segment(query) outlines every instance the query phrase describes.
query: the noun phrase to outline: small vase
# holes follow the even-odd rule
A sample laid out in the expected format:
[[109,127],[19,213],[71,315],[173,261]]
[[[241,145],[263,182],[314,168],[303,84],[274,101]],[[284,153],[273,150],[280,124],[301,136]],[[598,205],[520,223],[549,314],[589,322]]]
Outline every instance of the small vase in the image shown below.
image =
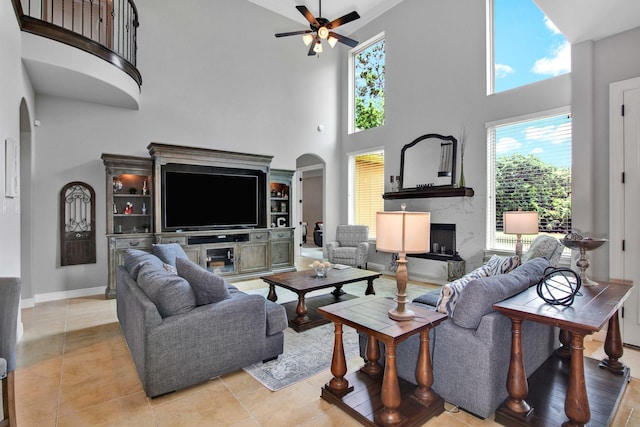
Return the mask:
[[462,163],[461,164],[460,171],[459,186],[460,188],[464,188],[465,186],[464,167]]

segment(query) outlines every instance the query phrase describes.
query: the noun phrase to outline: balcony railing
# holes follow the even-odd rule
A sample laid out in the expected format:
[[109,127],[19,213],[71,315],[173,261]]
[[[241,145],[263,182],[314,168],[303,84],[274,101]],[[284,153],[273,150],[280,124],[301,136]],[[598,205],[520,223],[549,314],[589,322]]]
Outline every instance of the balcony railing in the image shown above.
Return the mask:
[[139,18],[135,3],[131,0],[13,0],[14,5],[22,30],[67,44],[93,54],[120,68],[132,77],[140,86],[142,82],[140,74],[136,67],[137,49],[137,28],[139,24]]

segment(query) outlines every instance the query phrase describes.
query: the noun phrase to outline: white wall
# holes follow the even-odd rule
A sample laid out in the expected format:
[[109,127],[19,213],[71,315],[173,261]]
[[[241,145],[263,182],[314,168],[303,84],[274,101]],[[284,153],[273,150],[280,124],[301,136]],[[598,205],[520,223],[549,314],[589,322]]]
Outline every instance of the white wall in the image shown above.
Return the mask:
[[[490,96],[486,96],[485,58],[485,2],[473,2],[458,0],[443,2],[425,2],[418,0],[405,0],[401,4],[355,34],[355,39],[364,40],[384,30],[386,37],[385,126],[347,136],[347,122],[343,123],[342,163],[346,166],[346,153],[378,146],[385,146],[385,175],[399,175],[401,148],[425,133],[437,133],[459,137],[463,126],[466,134],[465,169],[466,186],[474,188],[475,196],[468,198],[415,199],[405,200],[408,210],[425,210],[431,212],[431,221],[437,223],[456,223],[458,249],[462,257],[467,260],[467,270],[482,263],[486,229],[486,132],[485,123],[570,104],[570,76],[563,76],[523,88]],[[409,266],[410,275],[430,277],[443,274],[440,263],[411,258]],[[372,262],[389,265],[389,254],[373,254]],[[385,201],[385,210],[398,210],[401,200]],[[347,108],[347,82],[343,81],[341,102],[343,109]],[[342,205],[341,215],[346,216],[346,206]],[[342,66],[342,72],[347,73],[346,61]],[[407,25],[419,21],[426,25]]]
[[[337,57],[347,50],[333,49],[319,58],[307,57],[307,50],[298,38],[276,39],[273,33],[294,28],[297,24],[251,3],[228,0],[185,5],[179,2],[161,2],[138,0],[137,4],[141,19],[138,35],[139,50],[138,63],[143,79],[140,111],[135,111],[47,96],[38,96],[35,117],[42,124],[36,129],[34,197],[33,221],[38,242],[31,260],[37,267],[34,276],[33,295],[106,286],[107,272],[107,244],[105,236],[105,173],[100,158],[102,152],[146,156],[149,142],[157,142],[270,155],[274,156],[272,168],[295,169],[296,158],[304,153],[315,153],[327,162],[327,185],[337,188],[339,171],[337,140],[339,113],[336,109],[338,78],[336,68]],[[85,181],[95,188],[97,201],[97,264],[60,267],[57,211],[59,190],[71,180]],[[324,125],[325,132],[316,131],[318,124]],[[214,195],[202,194],[205,199]]]
[[4,146],[6,138],[11,138],[17,142],[21,142],[20,119],[20,104],[24,98],[30,111],[33,107],[33,92],[28,80],[25,76],[21,60],[20,32],[11,1],[0,2],[0,173],[0,276],[20,276],[21,269],[20,248],[20,198],[5,198],[5,151]]

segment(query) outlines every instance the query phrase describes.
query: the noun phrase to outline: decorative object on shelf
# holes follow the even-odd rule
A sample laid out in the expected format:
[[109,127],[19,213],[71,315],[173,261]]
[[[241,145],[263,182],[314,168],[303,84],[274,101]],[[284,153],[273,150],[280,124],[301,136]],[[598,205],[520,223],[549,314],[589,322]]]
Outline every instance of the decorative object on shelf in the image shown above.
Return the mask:
[[561,241],[563,245],[571,249],[579,249],[581,255],[575,265],[580,269],[580,278],[583,286],[594,286],[599,284],[586,276],[586,270],[589,268],[590,264],[589,260],[586,255],[586,251],[591,251],[598,248],[608,241],[607,239],[596,239],[589,237],[583,237],[576,233],[571,233],[564,237]]
[[121,234],[122,232],[122,226],[121,224],[117,224],[115,228],[115,233],[117,234]]
[[119,177],[114,177],[113,182],[113,189],[114,193],[117,193],[121,191],[123,187],[123,183],[119,180]]
[[429,251],[430,237],[430,212],[406,212],[406,204],[402,203],[400,211],[378,212],[376,216],[376,250],[383,252],[399,253],[398,266],[396,274],[397,292],[396,301],[397,307],[389,311],[389,318],[400,321],[413,319],[415,315],[412,311],[406,309],[406,289],[408,277],[406,263],[406,253],[423,253]]
[[137,189],[133,187],[132,186],[129,190],[129,193],[132,194],[137,194]]
[[328,273],[331,269],[332,267],[331,263],[327,261],[323,261],[321,262],[317,260],[315,260],[311,265],[311,266],[314,270],[317,277],[321,278],[326,277]]
[[115,202],[113,202],[112,212],[115,214],[119,213],[118,212],[117,206]]
[[142,193],[143,195],[147,195],[148,193],[147,181],[145,178],[143,182]]
[[537,292],[538,296],[548,303],[554,305],[559,305],[568,306],[572,305],[576,295],[580,295],[579,290],[581,286],[581,277],[569,268],[561,268],[547,267],[542,278],[537,285]]
[[460,156],[461,160],[460,165],[460,177],[458,183],[459,188],[464,188],[466,183],[465,184],[464,169],[464,163],[465,141],[465,130],[463,126],[461,133],[460,142]]
[[288,212],[287,211],[287,204],[286,202],[282,202],[280,207],[280,211],[284,213]]
[[287,226],[287,222],[286,218],[282,217],[279,217],[277,220],[277,226],[280,227],[285,227]]
[[538,213],[534,211],[523,211],[520,207],[517,211],[508,211],[503,213],[504,234],[516,234],[517,238],[515,251],[517,256],[521,258],[522,252],[522,244],[521,235],[525,234],[530,235],[538,233]]
[[123,212],[123,214],[132,214],[133,212],[133,206],[132,202],[126,202]]
[[390,190],[391,192],[395,192],[399,191],[399,176],[390,175]]
[[146,202],[142,204],[141,212],[142,214],[146,214],[147,212]]

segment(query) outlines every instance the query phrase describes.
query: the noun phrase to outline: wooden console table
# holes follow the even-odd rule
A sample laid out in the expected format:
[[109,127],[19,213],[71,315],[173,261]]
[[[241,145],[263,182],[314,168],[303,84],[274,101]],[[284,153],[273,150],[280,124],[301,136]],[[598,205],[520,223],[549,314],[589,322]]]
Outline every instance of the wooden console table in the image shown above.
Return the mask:
[[[597,425],[609,425],[630,376],[629,369],[618,360],[623,353],[617,312],[631,292],[632,287],[629,282],[600,282],[597,286],[584,286],[579,289],[581,295],[576,297],[572,305],[568,307],[548,304],[537,295],[536,288],[532,287],[513,297],[493,305],[495,309],[511,319],[512,325],[512,345],[507,387],[510,396],[496,412],[495,421],[506,426],[545,426],[549,425],[584,426],[592,419],[585,377],[585,361],[589,374],[588,381],[600,384],[589,391],[593,399],[598,398],[598,416]],[[522,350],[522,323],[525,319],[561,328],[560,339],[563,346],[532,375],[531,385],[527,381]],[[608,327],[605,348],[608,357],[595,369],[584,359],[583,350],[584,337],[600,330],[608,321]],[[555,386],[566,391],[563,414],[552,409],[554,396],[549,390]],[[556,373],[564,364],[562,358],[570,358],[570,372],[567,384],[566,375]],[[541,405],[541,411],[534,411],[534,407],[526,401],[529,396]],[[601,387],[601,377],[605,377],[606,386]],[[546,391],[537,390],[533,387],[546,387]],[[609,402],[604,406],[600,400]],[[553,386],[549,385],[554,381],[558,382]]]
[[[446,315],[417,305],[409,304],[409,308],[416,313],[416,319],[409,321],[394,321],[388,317],[388,311],[397,305],[392,299],[372,296],[367,296],[330,305],[318,309],[321,313],[335,324],[334,349],[331,370],[333,377],[323,388],[321,395],[323,399],[340,407],[360,422],[366,425],[400,426],[419,425],[444,411],[444,400],[431,389],[433,378],[429,347],[429,330],[446,319]],[[358,371],[346,375],[347,370],[342,338],[343,323],[368,334],[367,353],[367,363]],[[420,348],[416,371],[416,381],[418,386],[398,378],[395,353],[397,344],[405,340],[416,333],[420,334]],[[382,368],[379,363],[380,353],[378,341],[384,342],[386,351],[384,372],[381,379]]]

